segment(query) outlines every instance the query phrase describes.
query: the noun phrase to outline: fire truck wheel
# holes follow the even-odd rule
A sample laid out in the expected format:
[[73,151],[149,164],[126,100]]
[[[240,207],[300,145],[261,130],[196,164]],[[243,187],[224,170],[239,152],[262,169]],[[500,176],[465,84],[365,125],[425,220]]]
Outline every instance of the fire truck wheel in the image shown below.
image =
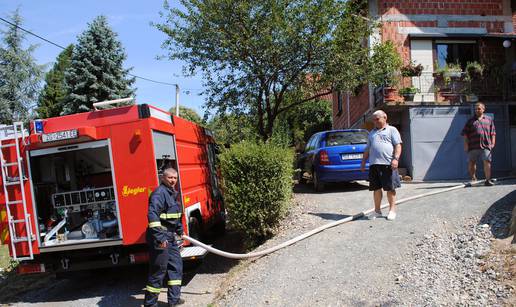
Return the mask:
[[220,221],[213,226],[213,230],[215,234],[221,236],[225,234],[226,232],[226,224],[225,220],[221,220],[223,221]]
[[188,228],[189,232],[188,235],[193,238],[199,240],[201,239],[201,232],[200,223],[197,217],[193,216],[192,215],[189,219]]

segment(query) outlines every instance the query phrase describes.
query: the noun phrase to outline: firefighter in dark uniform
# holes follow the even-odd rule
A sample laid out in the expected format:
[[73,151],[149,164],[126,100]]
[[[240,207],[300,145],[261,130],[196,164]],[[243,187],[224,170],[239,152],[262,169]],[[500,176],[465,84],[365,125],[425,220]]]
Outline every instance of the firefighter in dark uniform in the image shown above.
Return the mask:
[[168,168],[163,171],[160,186],[150,195],[148,213],[148,225],[146,237],[150,250],[149,255],[149,275],[146,289],[144,306],[157,306],[158,298],[164,280],[167,280],[168,296],[169,307],[181,304],[184,302],[180,297],[183,264],[176,236],[180,238],[183,234],[183,229],[181,221],[182,210],[177,200],[178,193],[175,188],[178,179],[178,175],[176,170],[172,168]]

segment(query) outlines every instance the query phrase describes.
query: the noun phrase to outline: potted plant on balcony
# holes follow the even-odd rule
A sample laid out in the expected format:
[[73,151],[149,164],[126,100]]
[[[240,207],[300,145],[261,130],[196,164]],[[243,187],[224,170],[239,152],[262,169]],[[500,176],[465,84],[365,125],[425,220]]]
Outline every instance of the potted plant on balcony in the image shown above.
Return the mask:
[[444,66],[437,68],[434,74],[435,77],[439,78],[443,78],[445,84],[449,84],[451,81],[451,79],[460,78],[462,74],[462,70],[460,64],[457,64],[449,63]]
[[474,80],[478,80],[482,78],[484,67],[483,65],[475,61],[471,62],[468,62],[466,68],[466,76],[467,80],[473,81]]
[[421,64],[417,64],[417,66],[412,60],[410,63],[406,65],[401,68],[401,73],[403,77],[417,77],[421,76],[423,69],[424,69],[422,65]]
[[446,69],[444,73],[444,77],[454,78],[460,78],[462,74],[462,69],[460,65],[461,64],[455,63],[457,64],[452,63],[448,63],[446,66]]
[[395,101],[398,96],[396,87],[399,83],[400,71],[402,64],[402,60],[394,45],[391,41],[388,41],[383,43],[378,44],[373,47],[373,54],[370,59],[371,73],[369,76],[371,83],[375,86],[379,87],[379,86],[383,87],[384,101]]
[[399,90],[399,94],[403,96],[406,103],[407,102],[412,102],[414,99],[415,94],[418,93],[419,90],[415,87],[405,87]]
[[468,83],[465,89],[465,101],[473,103],[478,102],[478,96],[474,93],[473,86],[473,82],[482,79],[484,69],[483,65],[475,61],[473,62],[468,62],[466,68],[466,76],[464,80]]

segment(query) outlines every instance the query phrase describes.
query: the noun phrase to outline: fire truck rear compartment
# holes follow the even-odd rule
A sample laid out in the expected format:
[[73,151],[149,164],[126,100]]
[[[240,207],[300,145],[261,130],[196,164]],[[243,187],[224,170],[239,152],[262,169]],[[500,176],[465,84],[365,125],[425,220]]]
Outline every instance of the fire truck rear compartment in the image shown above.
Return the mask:
[[40,248],[83,243],[94,243],[100,241],[120,239],[119,221],[117,203],[112,172],[112,168],[108,143],[104,141],[99,141],[57,148],[37,150],[30,152],[30,160],[31,176],[33,180],[34,197],[37,219]]

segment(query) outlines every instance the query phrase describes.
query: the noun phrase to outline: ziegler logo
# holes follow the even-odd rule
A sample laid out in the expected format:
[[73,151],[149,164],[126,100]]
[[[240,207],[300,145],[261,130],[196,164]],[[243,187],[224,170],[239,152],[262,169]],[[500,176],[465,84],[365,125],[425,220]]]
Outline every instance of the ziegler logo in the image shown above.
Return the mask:
[[131,188],[126,185],[123,187],[122,194],[123,197],[134,196],[141,193],[145,192],[147,188],[145,187],[137,187]]

